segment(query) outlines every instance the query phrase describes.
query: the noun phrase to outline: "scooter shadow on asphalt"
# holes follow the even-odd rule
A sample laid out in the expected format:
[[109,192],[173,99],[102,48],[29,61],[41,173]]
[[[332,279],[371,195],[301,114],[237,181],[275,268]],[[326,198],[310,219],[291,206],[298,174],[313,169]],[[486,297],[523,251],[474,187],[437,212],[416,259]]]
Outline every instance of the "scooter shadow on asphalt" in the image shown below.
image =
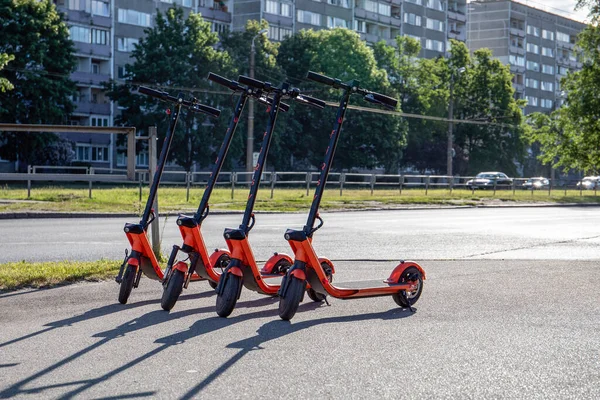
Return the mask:
[[[288,321],[276,320],[271,321],[261,326],[257,331],[257,335],[249,338],[234,342],[226,346],[228,348],[238,348],[241,350],[233,356],[180,398],[181,399],[192,399],[231,367],[250,351],[263,349],[262,344],[269,341],[280,338],[299,331],[316,326],[326,324],[374,320],[378,319],[385,320],[401,319],[409,317],[415,313],[405,309],[396,308],[385,312],[356,315],[352,315],[336,317],[330,317],[300,322],[293,324]],[[309,303],[299,307],[298,312],[308,311],[321,305],[318,303]],[[199,334],[205,333],[201,326]],[[412,307],[415,311],[417,307]],[[193,331],[193,325],[190,331]]]
[[[28,339],[53,330],[57,328],[71,326],[74,324],[115,313],[149,305],[160,303],[160,299],[151,299],[125,305],[115,303],[89,310],[80,315],[75,316],[45,324],[43,329],[8,341],[0,344],[0,348]],[[214,291],[210,291],[200,293],[188,294],[180,296],[180,300],[189,299],[197,299],[214,295]]]
[[[162,310],[155,310],[133,319],[113,329],[92,335],[92,337],[103,338],[97,342],[14,384],[0,392],[0,398],[9,398],[19,394],[36,394],[52,388],[79,385],[83,385],[60,398],[69,398],[101,382],[106,379],[127,369],[171,346],[171,344],[166,344],[98,378],[63,383],[56,385],[39,387],[28,389],[23,389],[24,386],[98,348],[112,340],[152,326],[186,317],[194,314],[214,312],[214,306],[197,308],[174,312],[166,312]],[[89,311],[79,316],[69,318],[51,323],[49,327],[36,333],[38,334],[61,327],[73,325],[73,323],[109,314],[108,310],[123,310],[132,308],[114,304]],[[237,303],[240,309],[272,304],[278,299],[269,297]],[[136,305],[145,305],[160,302],[153,300],[136,303]],[[189,297],[201,297],[198,295],[190,295]],[[31,333],[28,337],[35,336]],[[223,322],[227,320],[220,318]]]

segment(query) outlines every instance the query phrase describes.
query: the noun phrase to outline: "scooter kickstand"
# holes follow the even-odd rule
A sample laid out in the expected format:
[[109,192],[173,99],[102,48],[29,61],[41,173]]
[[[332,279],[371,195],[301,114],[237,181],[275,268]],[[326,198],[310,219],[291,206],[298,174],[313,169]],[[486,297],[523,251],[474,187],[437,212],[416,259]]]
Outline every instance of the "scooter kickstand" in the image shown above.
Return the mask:
[[402,291],[402,295],[405,301],[405,302],[408,306],[408,309],[412,312],[410,313],[414,313],[416,312],[412,307],[409,302],[407,296],[406,291]]
[[326,306],[330,306],[330,304],[327,299],[327,296],[325,296],[324,298],[324,302],[328,305]]

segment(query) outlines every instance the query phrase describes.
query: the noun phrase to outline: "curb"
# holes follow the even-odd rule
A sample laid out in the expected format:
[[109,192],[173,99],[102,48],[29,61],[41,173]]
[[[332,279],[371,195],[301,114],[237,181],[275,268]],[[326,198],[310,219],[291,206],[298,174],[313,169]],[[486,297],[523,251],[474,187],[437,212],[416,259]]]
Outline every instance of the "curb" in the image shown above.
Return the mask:
[[[560,207],[600,207],[600,203],[568,203],[564,204],[554,203],[545,203],[541,204],[529,203],[521,204],[508,204],[454,205],[434,205],[430,206],[424,205],[389,207],[350,209],[336,209],[326,210],[327,213],[372,211],[429,210],[452,209],[483,208],[537,208]],[[127,213],[80,213],[38,212],[14,212],[12,213],[0,213],[0,220],[17,219],[44,219],[77,218],[139,218],[139,214]],[[243,214],[243,210],[213,210],[210,214],[223,215],[232,215]],[[304,211],[255,211],[256,214],[261,214],[304,213]],[[172,213],[160,214],[159,217],[178,217],[180,213]]]

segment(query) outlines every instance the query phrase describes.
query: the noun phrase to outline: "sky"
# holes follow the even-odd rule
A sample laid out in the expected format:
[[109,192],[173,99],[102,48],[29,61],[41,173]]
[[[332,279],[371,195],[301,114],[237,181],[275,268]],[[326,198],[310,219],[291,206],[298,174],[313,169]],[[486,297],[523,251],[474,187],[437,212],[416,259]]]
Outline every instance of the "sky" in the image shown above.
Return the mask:
[[566,17],[580,21],[585,22],[587,15],[587,10],[580,10],[576,12],[574,10],[577,0],[515,0],[521,3],[553,13],[566,16]]

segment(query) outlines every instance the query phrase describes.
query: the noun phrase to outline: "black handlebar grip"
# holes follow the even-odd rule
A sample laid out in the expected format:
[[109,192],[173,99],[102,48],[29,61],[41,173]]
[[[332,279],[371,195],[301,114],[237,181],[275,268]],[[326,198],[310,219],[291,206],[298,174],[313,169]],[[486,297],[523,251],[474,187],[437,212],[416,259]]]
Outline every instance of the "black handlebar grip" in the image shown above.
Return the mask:
[[398,100],[394,98],[384,95],[377,93],[372,92],[370,94],[375,100],[388,106],[393,108],[397,108]]
[[319,99],[309,96],[305,95],[301,95],[302,99],[308,103],[310,105],[317,107],[321,109],[325,107],[326,105],[327,104],[323,101]]
[[161,99],[167,98],[168,94],[169,93],[165,92],[159,91],[143,86],[139,86],[138,91],[140,93],[153,97]]
[[261,81],[242,75],[241,74],[238,78],[239,83],[244,85],[253,87],[257,89],[265,89],[265,83]]
[[194,104],[193,108],[191,108],[195,111],[199,111],[209,115],[213,117],[219,117],[221,112],[220,110],[212,107],[201,104]]
[[313,81],[328,85],[333,86],[335,82],[335,79],[310,71],[309,71],[307,75],[307,79],[313,80]]
[[220,85],[227,87],[232,90],[236,90],[240,88],[239,87],[237,83],[221,76],[213,73],[209,71],[208,79]]

